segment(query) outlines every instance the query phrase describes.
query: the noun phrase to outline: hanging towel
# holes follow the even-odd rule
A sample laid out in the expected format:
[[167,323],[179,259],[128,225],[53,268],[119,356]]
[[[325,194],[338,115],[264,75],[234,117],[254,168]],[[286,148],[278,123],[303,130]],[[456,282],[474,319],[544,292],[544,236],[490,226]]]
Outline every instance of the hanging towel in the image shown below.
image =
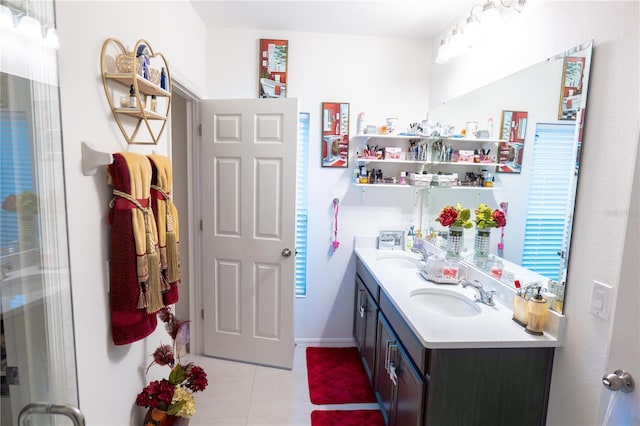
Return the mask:
[[152,166],[151,193],[151,205],[156,223],[158,234],[159,249],[161,264],[161,278],[163,282],[163,300],[165,305],[176,303],[179,299],[178,286],[181,282],[179,250],[179,226],[178,213],[171,196],[172,180],[172,166],[168,157],[154,154],[148,156]]
[[115,153],[113,157],[113,163],[108,166],[108,179],[113,188],[113,196],[109,216],[111,227],[110,298],[112,337],[115,345],[124,345],[144,338],[155,330],[157,323],[155,312],[163,307],[160,283],[160,262],[157,247],[157,233],[150,203],[151,166],[145,156],[133,153]]

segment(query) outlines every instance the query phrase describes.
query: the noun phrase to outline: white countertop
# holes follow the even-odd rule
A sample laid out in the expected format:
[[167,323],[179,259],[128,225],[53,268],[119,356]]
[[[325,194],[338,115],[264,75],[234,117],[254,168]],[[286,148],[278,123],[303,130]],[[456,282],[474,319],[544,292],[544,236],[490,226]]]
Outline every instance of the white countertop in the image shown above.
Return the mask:
[[[562,315],[549,311],[544,335],[540,336],[531,335],[512,320],[513,311],[505,305],[513,303],[500,291],[496,299],[497,303],[492,307],[476,301],[481,310],[480,314],[467,317],[457,317],[446,315],[439,315],[417,304],[409,295],[413,290],[423,288],[433,288],[444,289],[462,294],[473,301],[476,291],[470,287],[464,288],[459,284],[438,284],[428,281],[421,277],[418,269],[393,267],[377,261],[380,256],[394,255],[389,252],[367,247],[360,247],[356,244],[355,254],[361,259],[367,268],[373,275],[403,318],[423,345],[428,348],[477,348],[532,347],[554,347],[561,346],[561,340],[558,336],[563,329],[564,319]],[[397,255],[419,257],[417,254],[401,250]]]

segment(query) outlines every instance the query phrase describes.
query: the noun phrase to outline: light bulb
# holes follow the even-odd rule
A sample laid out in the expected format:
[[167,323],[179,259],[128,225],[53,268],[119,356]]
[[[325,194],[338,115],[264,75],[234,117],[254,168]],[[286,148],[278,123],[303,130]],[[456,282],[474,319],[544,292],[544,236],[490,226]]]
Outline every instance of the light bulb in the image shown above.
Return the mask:
[[441,40],[441,43],[438,49],[437,55],[435,61],[436,63],[441,64],[448,62],[450,60],[449,51],[449,43],[448,39],[444,38],[446,39]]
[[449,53],[451,57],[459,56],[467,53],[468,49],[468,45],[463,32],[461,28],[455,28],[452,33],[452,35],[449,46]]
[[33,40],[42,39],[42,34],[40,22],[36,19],[32,17],[28,16],[23,16],[18,23],[17,30],[21,33],[28,38]]
[[48,30],[47,28],[47,33],[45,39],[45,46],[54,49],[58,49],[59,47],[59,41],[56,30],[55,28],[49,28]]
[[467,19],[464,29],[467,45],[471,47],[472,46],[478,43],[478,42],[482,36],[482,26],[477,16],[471,14]]
[[488,1],[482,8],[481,21],[483,26],[488,30],[501,24],[502,24],[502,18],[500,12],[492,1]]
[[11,29],[14,27],[13,20],[13,15],[10,9],[4,5],[0,5],[0,29],[5,28]]

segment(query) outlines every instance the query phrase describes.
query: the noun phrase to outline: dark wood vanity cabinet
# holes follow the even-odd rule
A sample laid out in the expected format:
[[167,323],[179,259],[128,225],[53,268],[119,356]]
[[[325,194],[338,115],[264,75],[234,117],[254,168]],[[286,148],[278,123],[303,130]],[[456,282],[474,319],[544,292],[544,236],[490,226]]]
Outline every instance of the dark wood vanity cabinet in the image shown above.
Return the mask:
[[[554,352],[554,347],[430,349],[423,345],[359,258],[357,264],[354,336],[360,349],[363,362],[372,381],[374,390],[387,424],[391,426],[440,426],[461,425],[522,426],[545,425]],[[375,339],[375,349],[371,351],[371,339]],[[360,314],[364,305],[364,319]]]

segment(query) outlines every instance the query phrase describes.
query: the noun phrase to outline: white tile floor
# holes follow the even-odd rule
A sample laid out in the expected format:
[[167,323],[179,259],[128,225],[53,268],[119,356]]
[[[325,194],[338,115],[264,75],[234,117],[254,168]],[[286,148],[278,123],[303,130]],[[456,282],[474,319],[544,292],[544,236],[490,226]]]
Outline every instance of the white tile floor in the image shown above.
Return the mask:
[[291,371],[190,355],[188,359],[203,367],[207,373],[209,385],[204,392],[196,393],[197,411],[190,421],[190,426],[310,426],[310,413],[317,409],[378,409],[377,404],[314,405],[310,402],[307,380],[306,359],[306,347],[298,345],[295,350],[294,366]]

